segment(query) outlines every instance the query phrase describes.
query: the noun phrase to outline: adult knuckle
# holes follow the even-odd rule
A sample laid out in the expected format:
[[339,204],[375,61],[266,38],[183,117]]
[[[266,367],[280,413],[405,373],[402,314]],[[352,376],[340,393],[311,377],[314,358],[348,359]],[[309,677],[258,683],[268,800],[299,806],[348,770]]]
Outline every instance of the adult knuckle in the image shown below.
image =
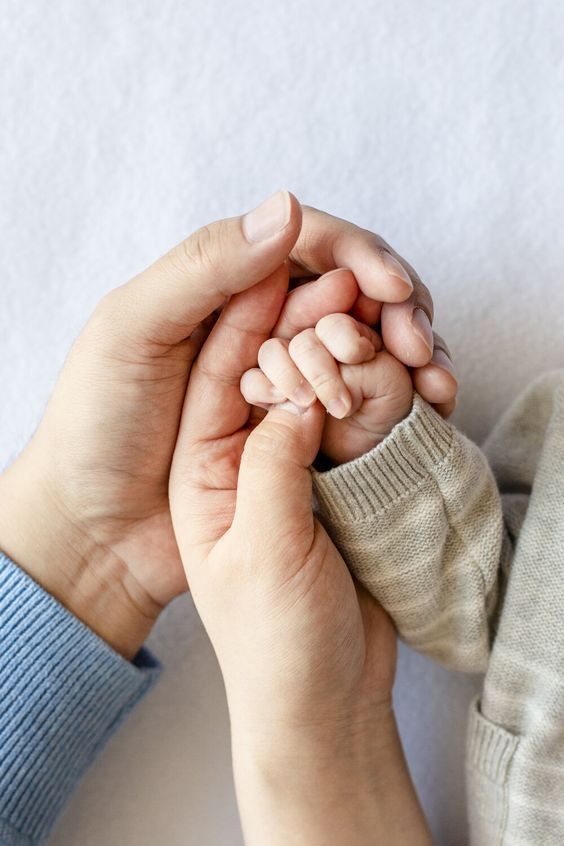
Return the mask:
[[177,260],[181,271],[190,273],[197,272],[204,272],[214,270],[221,261],[221,239],[218,232],[218,227],[206,224],[194,232],[191,236],[180,243],[174,252],[174,256]]
[[88,326],[90,331],[105,333],[110,331],[114,327],[122,322],[124,310],[123,301],[123,285],[106,293],[98,302],[90,319]]
[[245,445],[243,456],[246,461],[255,461],[262,462],[265,457],[269,459],[275,458],[279,456],[281,452],[292,446],[294,440],[294,436],[291,428],[281,421],[269,421],[267,425],[257,427],[247,441]]

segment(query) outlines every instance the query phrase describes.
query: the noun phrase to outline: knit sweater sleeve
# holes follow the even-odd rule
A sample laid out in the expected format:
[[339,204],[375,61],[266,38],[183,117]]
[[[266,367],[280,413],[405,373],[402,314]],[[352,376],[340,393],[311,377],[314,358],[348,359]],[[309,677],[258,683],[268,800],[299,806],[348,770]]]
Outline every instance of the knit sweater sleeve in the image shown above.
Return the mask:
[[80,778],[126,715],[153,684],[159,672],[159,665],[147,650],[141,650],[132,663],[124,660],[4,555],[0,552],[0,843],[4,846],[34,846],[45,842],[57,818]]
[[449,667],[471,672],[486,670],[500,586],[500,573],[512,554],[512,541],[504,522],[501,497],[487,461],[482,452],[415,394],[412,411],[379,446],[360,458],[323,473],[313,472],[317,513],[356,578],[379,600],[392,618],[402,639],[419,651]]
[[544,846],[561,846],[564,842],[564,626],[562,583],[564,578],[564,370],[543,375],[527,388],[501,419],[484,446],[497,479],[512,501],[510,519],[519,522],[519,499],[529,498],[507,582],[503,605],[481,696],[472,703],[469,721],[466,766],[471,846],[489,846],[493,844],[538,844]]

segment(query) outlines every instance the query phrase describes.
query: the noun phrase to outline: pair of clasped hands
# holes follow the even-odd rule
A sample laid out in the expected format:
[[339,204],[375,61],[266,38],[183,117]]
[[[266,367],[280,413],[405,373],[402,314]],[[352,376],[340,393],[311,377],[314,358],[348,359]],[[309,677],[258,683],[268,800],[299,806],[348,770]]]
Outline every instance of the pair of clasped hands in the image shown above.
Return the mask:
[[0,480],[0,547],[97,634],[129,660],[136,654],[165,604],[189,587],[217,655],[226,687],[231,722],[235,780],[247,844],[430,843],[429,837],[403,757],[390,702],[396,656],[393,624],[371,596],[353,580],[341,556],[312,513],[310,468],[320,450],[332,464],[348,460],[376,445],[411,408],[413,387],[447,416],[455,403],[456,384],[446,346],[432,331],[433,299],[412,268],[375,234],[312,208],[302,207],[294,196],[282,190],[250,213],[202,227],[141,274],[104,297],[71,350],[39,428],[22,454]]

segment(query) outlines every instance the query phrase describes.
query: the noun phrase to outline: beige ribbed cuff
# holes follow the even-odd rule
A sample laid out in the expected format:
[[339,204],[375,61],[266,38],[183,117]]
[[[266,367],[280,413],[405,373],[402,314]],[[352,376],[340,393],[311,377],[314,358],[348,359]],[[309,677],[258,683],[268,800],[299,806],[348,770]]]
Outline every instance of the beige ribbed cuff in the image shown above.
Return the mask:
[[490,722],[481,714],[479,697],[475,697],[470,706],[467,736],[466,765],[468,769],[474,769],[486,776],[495,783],[502,784],[506,782],[508,771],[519,742],[519,737],[509,732],[502,727]]
[[321,509],[334,519],[353,521],[361,520],[384,510],[417,488],[428,478],[439,463],[445,459],[454,442],[454,428],[417,394],[415,394],[411,413],[395,427],[384,441],[368,453],[352,461],[325,472],[312,471],[315,496]]

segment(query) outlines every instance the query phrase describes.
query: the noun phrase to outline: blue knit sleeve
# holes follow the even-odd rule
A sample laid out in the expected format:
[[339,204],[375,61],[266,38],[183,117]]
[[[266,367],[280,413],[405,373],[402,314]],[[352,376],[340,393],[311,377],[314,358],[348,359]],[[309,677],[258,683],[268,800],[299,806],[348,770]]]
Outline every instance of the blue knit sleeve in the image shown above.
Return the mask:
[[146,649],[142,649],[131,663],[123,659],[4,555],[0,555],[0,846],[36,846],[45,842],[56,820],[80,778],[124,718],[156,680],[161,667]]

